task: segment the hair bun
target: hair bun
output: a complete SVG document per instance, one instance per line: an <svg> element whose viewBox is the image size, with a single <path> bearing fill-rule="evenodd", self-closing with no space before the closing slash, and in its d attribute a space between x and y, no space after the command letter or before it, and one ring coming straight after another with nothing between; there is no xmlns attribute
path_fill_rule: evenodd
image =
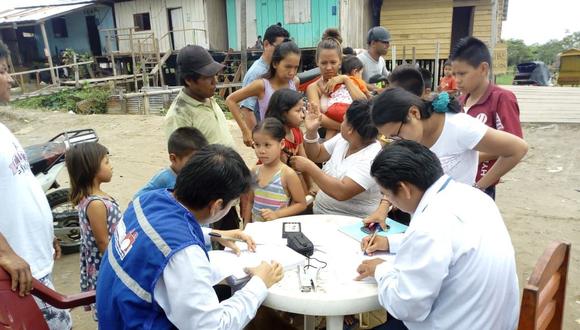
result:
<svg viewBox="0 0 580 330"><path fill-rule="evenodd" d="M322 39L322 40L327 39L332 39L336 40L339 44L342 44L343 40L341 35L338 29L336 28L328 28L323 32Z"/></svg>

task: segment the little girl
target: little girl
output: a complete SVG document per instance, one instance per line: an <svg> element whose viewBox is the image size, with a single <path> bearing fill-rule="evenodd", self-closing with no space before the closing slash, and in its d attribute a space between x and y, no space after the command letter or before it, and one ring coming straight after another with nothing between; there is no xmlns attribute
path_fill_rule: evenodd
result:
<svg viewBox="0 0 580 330"><path fill-rule="evenodd" d="M253 134L254 146L256 155L261 163L253 171L257 178L257 185L253 193L253 205L251 209L251 221L267 221L299 214L307 208L305 194L299 178L295 171L282 162L280 157L284 145L283 141L286 135L285 127L280 121L274 118L267 118L254 127ZM249 213L244 216L245 223L249 222Z"/></svg>
<svg viewBox="0 0 580 330"><path fill-rule="evenodd" d="M299 82L296 75L300 62L300 58L301 54L300 49L293 41L286 41L275 47L272 57L269 70L262 78L254 81L248 85L229 95L226 100L226 104L233 116L242 132L244 144L250 148L252 145L252 133L251 128L247 127L246 123L242 115L239 102L251 97L257 97L259 115L258 122L264 119L267 108L271 97L274 92L280 89L285 88L296 90L296 86Z"/></svg>
<svg viewBox="0 0 580 330"><path fill-rule="evenodd" d="M303 122L305 117L304 110L305 106L302 94L294 90L284 88L274 92L270 100L265 116L268 118L274 118L281 122L284 126L285 131L285 135L283 139L283 147L281 157L283 163L287 164L290 157L295 156L302 156L306 157L303 141L303 134L299 127ZM305 191L309 191L311 184L310 178L304 174L299 174Z"/></svg>
<svg viewBox="0 0 580 330"><path fill-rule="evenodd" d="M101 189L101 184L111 180L113 169L110 162L107 149L98 143L92 142L72 146L65 155L65 161L71 184L71 201L78 209L81 232L80 263L80 281L81 291L88 291L96 289L97 278L102 256L106 250L108 242L116 224L121 219L122 214L116 201ZM86 310L92 309L96 312L93 305Z"/></svg>

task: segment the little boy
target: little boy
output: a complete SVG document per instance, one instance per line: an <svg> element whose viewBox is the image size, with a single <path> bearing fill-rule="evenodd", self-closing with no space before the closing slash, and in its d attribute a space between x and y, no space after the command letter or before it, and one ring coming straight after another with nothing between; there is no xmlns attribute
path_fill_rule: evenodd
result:
<svg viewBox="0 0 580 330"><path fill-rule="evenodd" d="M389 87L399 87L404 89L420 97L422 97L425 91L425 86L422 74L414 65L410 64L403 64L396 67L389 76Z"/></svg>
<svg viewBox="0 0 580 330"><path fill-rule="evenodd" d="M208 144L207 140L199 130L193 127L180 127L171 134L168 141L168 151L171 164L170 166L160 171L140 190L135 195L133 200L145 192L158 189L173 189L175 185L176 177L187 162L192 157L194 153Z"/></svg>
<svg viewBox="0 0 580 330"><path fill-rule="evenodd" d="M443 70L444 74L444 75L440 80L438 88L439 93L440 92L445 91L454 96L457 92L457 83L452 73L452 65L450 61L449 60L445 62Z"/></svg>
<svg viewBox="0 0 580 330"><path fill-rule="evenodd" d="M429 70L422 68L419 69L419 70L422 76L424 84L424 91L422 97L424 99L428 99L432 97L433 96L432 83L433 76L431 72Z"/></svg>
<svg viewBox="0 0 580 330"><path fill-rule="evenodd" d="M353 55L346 55L343 59L342 63L341 68L342 73L348 76L359 88L368 98L372 97L370 93L363 78L364 65L361 60L357 57Z"/></svg>
<svg viewBox="0 0 580 330"><path fill-rule="evenodd" d="M488 126L493 128L511 133L521 138L523 134L519 117L519 109L516 97L512 92L496 86L489 81L489 72L491 65L491 56L487 46L480 40L470 36L460 40L450 57L454 76L457 82L457 87L462 94L460 101L466 113L480 120ZM493 166L497 157L479 152L479 165L476 182ZM486 193L495 199L495 185L485 188Z"/></svg>

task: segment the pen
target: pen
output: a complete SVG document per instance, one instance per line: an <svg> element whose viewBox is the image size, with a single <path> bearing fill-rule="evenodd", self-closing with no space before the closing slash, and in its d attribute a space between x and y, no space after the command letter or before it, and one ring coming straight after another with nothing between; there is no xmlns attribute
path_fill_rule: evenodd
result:
<svg viewBox="0 0 580 330"><path fill-rule="evenodd" d="M214 232L210 232L209 235L209 236L219 238L226 240L237 242L241 242L245 243L245 241L241 239L230 237L224 236L218 233Z"/></svg>
<svg viewBox="0 0 580 330"><path fill-rule="evenodd" d="M366 248L367 248L372 245L375 238L377 234L378 230L374 230L374 231L365 249L365 255L366 253Z"/></svg>

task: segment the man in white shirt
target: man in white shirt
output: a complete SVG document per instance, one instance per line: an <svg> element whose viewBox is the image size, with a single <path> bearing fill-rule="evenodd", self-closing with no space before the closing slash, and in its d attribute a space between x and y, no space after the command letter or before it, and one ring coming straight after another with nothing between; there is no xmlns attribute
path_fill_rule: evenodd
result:
<svg viewBox="0 0 580 330"><path fill-rule="evenodd" d="M247 271L253 276L246 285L227 300L219 302L213 287L219 280L212 271L205 245L209 238L209 228L201 228L199 224L210 224L222 218L239 199L240 195L250 189L252 178L249 170L240 156L231 148L215 144L204 147L196 152L178 175L174 191L154 190L141 195L131 202L123 218L117 225L102 260L97 287L97 304L99 328L104 329L211 329L242 329L255 315L258 308L267 296L267 289L282 278L283 272L281 265L275 262L262 264ZM245 240L251 250L256 247L250 237L238 229L227 231L213 230L215 235ZM240 252L233 241L217 238L218 242Z"/></svg>
<svg viewBox="0 0 580 330"><path fill-rule="evenodd" d="M380 26L372 27L368 32L367 39L368 50L364 51L356 56L363 62L364 68L362 73L363 79L367 84L369 91L375 91L379 92L383 89L377 87L373 84L369 84L370 78L376 75L380 75L386 77L390 74L386 68L386 63L384 57L387 53L390 43L391 36L388 30Z"/></svg>
<svg viewBox="0 0 580 330"><path fill-rule="evenodd" d="M379 287L379 301L395 319L401 320L410 329L516 329L519 310L519 293L514 252L510 237L498 209L493 200L479 190L453 180L444 174L437 157L425 147L413 141L400 141L386 147L373 162L371 173L381 187L386 198L395 206L413 216L393 263L386 263L381 259L372 259L364 262L358 267L359 279L374 275ZM369 236L362 240L361 247L368 255L380 250L389 251L389 239L377 236L372 241ZM388 321L384 329L391 329Z"/></svg>
<svg viewBox="0 0 580 330"><path fill-rule="evenodd" d="M52 214L48 202L40 185L32 173L25 153L18 141L5 125L0 123L0 266L10 274L12 281L12 291L18 291L21 296L29 294L32 287L32 279L35 278L47 286L52 288L51 275L54 259L60 257L60 246L54 237L53 230ZM35 298L48 324L50 329L70 329L72 324L69 311L57 309ZM0 102L4 103L10 101L10 89L13 81L9 74L7 60L9 53L6 46L0 41Z"/></svg>

